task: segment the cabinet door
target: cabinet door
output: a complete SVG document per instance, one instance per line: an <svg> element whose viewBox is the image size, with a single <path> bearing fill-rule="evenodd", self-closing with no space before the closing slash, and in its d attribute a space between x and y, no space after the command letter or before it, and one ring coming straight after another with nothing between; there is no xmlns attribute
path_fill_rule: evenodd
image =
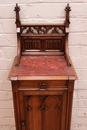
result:
<svg viewBox="0 0 87 130"><path fill-rule="evenodd" d="M67 95L67 91L21 91L19 92L20 104L21 120L21 129L24 130L65 130L65 125L66 109Z"/></svg>

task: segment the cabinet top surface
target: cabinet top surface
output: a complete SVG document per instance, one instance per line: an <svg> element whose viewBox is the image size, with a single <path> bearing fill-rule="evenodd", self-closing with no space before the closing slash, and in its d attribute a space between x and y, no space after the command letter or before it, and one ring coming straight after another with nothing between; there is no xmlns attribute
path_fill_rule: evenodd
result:
<svg viewBox="0 0 87 130"><path fill-rule="evenodd" d="M20 60L20 63L18 67L17 67L13 65L11 72L10 77L25 76L74 76L75 78L75 73L73 67L74 66L69 67L68 68L67 63L64 56L22 56Z"/></svg>

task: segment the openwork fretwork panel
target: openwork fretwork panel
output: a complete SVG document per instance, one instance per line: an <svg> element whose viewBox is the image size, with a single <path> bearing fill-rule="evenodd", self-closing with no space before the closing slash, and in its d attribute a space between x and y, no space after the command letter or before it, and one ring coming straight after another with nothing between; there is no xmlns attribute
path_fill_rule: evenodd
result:
<svg viewBox="0 0 87 130"><path fill-rule="evenodd" d="M21 29L21 34L25 34L34 35L39 35L43 34L41 35L46 34L47 36L47 34L51 35L55 34L54 35L64 34L65 30L64 32L65 29L64 26L22 26Z"/></svg>

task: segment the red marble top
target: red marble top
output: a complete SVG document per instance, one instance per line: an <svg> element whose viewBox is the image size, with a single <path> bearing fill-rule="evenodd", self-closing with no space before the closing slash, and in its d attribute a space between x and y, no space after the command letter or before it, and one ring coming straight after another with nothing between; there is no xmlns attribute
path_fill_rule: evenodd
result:
<svg viewBox="0 0 87 130"><path fill-rule="evenodd" d="M17 67L14 66L12 69L11 75L9 75L13 77L16 76L75 76L75 75L74 71L72 67L68 67L65 59L64 56L22 56L20 61L20 65Z"/></svg>

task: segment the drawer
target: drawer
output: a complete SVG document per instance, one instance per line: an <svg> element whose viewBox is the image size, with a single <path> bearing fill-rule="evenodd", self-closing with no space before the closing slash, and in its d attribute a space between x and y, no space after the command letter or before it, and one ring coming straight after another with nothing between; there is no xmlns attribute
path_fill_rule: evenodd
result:
<svg viewBox="0 0 87 130"><path fill-rule="evenodd" d="M46 88L44 89L48 88L52 88L63 87L63 88L67 86L67 81L65 80L59 80L61 81L53 80L42 80L44 81L38 80L34 80L30 81L19 81L19 87L23 87L34 88L42 88L42 89Z"/></svg>

